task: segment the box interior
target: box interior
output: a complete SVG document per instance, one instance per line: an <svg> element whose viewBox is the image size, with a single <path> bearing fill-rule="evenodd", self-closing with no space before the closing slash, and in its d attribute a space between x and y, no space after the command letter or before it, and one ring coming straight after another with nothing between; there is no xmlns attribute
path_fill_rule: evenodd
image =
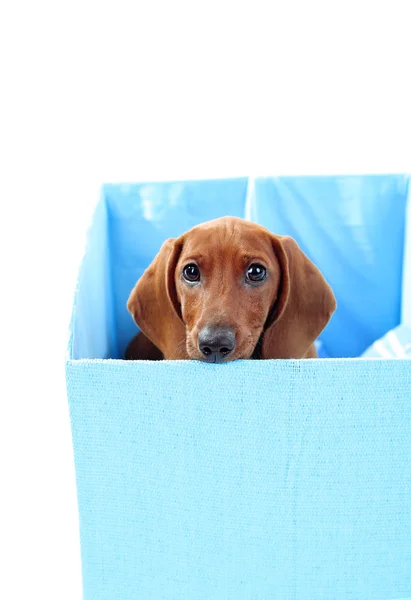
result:
<svg viewBox="0 0 411 600"><path fill-rule="evenodd" d="M318 266L333 289L338 303L337 311L321 336L320 357L358 357L375 341L400 323L401 312L405 218L409 181L406 175L377 176L293 177L248 178L203 181L105 185L91 225L75 297L69 351L70 359L122 359L128 342L138 330L126 308L128 296L135 283L152 260L165 239L178 236L200 222L226 215L243 217L259 223L276 233L294 237L302 249Z"/></svg>

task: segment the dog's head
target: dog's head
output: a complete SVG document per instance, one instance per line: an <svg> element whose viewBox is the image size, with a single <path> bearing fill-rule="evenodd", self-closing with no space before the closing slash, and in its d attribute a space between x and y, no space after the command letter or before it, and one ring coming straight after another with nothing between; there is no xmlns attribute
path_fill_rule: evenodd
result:
<svg viewBox="0 0 411 600"><path fill-rule="evenodd" d="M177 239L167 239L154 260L137 283L129 298L128 308L141 330L162 352L165 359L198 359L210 362L220 362L254 357L267 358L300 358L306 355L311 345L328 322L336 306L334 295L320 272L301 250L292 238L274 235L259 225L235 217L225 217L199 225Z"/></svg>

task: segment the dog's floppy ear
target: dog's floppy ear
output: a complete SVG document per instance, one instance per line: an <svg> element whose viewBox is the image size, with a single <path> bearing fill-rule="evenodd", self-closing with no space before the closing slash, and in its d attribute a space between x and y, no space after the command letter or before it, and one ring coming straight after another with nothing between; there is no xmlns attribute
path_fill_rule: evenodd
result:
<svg viewBox="0 0 411 600"><path fill-rule="evenodd" d="M182 248L183 238L166 240L152 263L146 270L133 289L128 300L127 307L141 331L160 349L166 359L174 359L185 358L185 326L181 319L181 313L175 285L175 270Z"/></svg>
<svg viewBox="0 0 411 600"><path fill-rule="evenodd" d="M318 269L301 250L295 240L286 236L278 236L272 235L273 250L281 266L281 280L278 298L267 320L262 341L262 358L301 358L306 355L310 347L327 324L336 308L336 302L333 292Z"/></svg>

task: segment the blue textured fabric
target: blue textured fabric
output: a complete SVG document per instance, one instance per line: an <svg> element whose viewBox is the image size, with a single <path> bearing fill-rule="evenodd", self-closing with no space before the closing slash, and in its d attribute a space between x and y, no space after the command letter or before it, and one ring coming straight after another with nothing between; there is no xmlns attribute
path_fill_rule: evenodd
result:
<svg viewBox="0 0 411 600"><path fill-rule="evenodd" d="M320 357L358 355L390 331L408 348L405 334L410 327L399 319L409 313L400 298L409 298L410 239L403 250L409 178L400 175L380 177L274 178L105 186L92 224L78 282L66 370L77 479L85 600L397 600L411 597L411 361L337 358L299 361L240 361L222 366L190 362L127 362L117 359L136 330L125 304L131 289L166 237L176 236L201 221L231 213L266 224L273 232L292 235L322 270L335 291L340 306L318 343Z"/></svg>
<svg viewBox="0 0 411 600"><path fill-rule="evenodd" d="M411 595L411 361L401 360L332 359L297 361L240 361L222 366L188 362L71 361L67 373L78 488L85 600L165 599L170 600L267 600L276 598L290 600L387 600Z"/></svg>

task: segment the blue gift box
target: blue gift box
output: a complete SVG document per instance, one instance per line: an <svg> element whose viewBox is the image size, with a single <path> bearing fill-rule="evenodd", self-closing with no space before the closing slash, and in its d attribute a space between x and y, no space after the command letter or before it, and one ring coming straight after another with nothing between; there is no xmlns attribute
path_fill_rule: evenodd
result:
<svg viewBox="0 0 411 600"><path fill-rule="evenodd" d="M369 599L393 600L411 595L411 361L404 359L358 358L377 340L401 323L403 290L410 284L404 273L406 213L410 183L407 175L377 176L246 178L212 181L105 185L91 225L76 292L66 370L77 480L85 600L172 600ZM129 293L166 238L177 236L199 222L229 214L257 221L276 233L292 235L323 273L337 295L338 309L319 340L321 359L307 360L238 361L220 366L186 361L122 361L126 346L137 330L125 306Z"/></svg>

